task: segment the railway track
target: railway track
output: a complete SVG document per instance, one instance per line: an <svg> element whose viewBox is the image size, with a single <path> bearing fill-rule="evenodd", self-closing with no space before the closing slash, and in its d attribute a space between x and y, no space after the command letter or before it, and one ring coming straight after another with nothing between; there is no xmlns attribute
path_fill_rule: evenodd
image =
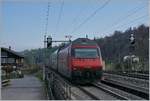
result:
<svg viewBox="0 0 150 101"><path fill-rule="evenodd" d="M114 74L124 76L136 78L147 80L149 80L149 74L135 73L137 72L131 73L133 72L129 73L131 72L115 72L109 71L105 71L105 73Z"/></svg>
<svg viewBox="0 0 150 101"><path fill-rule="evenodd" d="M108 100L106 99L111 100L119 100L117 99L121 100L125 100L125 98L121 97L117 97L120 95L116 96L118 95L113 93L112 92L107 90L107 89L104 90L100 89L97 87L93 85L88 86L86 85L83 86L71 84L72 83L64 79L63 81L67 83L71 88L69 92L68 93L70 93L69 95L71 96L67 97L65 96L68 95L67 92L66 91L62 91L67 94L65 94L64 99L67 98L68 100L68 98L70 99L79 100L83 99L82 100L90 99L88 100ZM59 89L61 90L63 89L66 90L66 87L65 89L64 86L62 86L63 88ZM60 90L58 89L57 89L57 91ZM57 92L53 93L56 94ZM63 97L62 95L61 99ZM110 92L112 93L109 93ZM58 97L58 94L57 95Z"/></svg>
<svg viewBox="0 0 150 101"><path fill-rule="evenodd" d="M140 87L133 85L124 84L124 83L114 80L106 79L104 80L101 81L101 82L115 88L122 90L135 95L141 97L145 99L149 99L149 89Z"/></svg>
<svg viewBox="0 0 150 101"><path fill-rule="evenodd" d="M79 100L83 99L83 100L87 99L94 100L145 100L145 99L130 93L117 89L107 85L100 82L96 83L94 83L89 86L90 85L86 86L77 86L77 88L75 88L80 90L80 93L79 92L75 94L79 94L76 96L79 96L77 97L79 98L74 100ZM85 97L85 95L83 95L86 94L87 97ZM85 94L82 94L81 93L81 92L84 93Z"/></svg>
<svg viewBox="0 0 150 101"><path fill-rule="evenodd" d="M138 78L142 79L149 80L149 74L145 74L137 73L128 73L127 76L132 77Z"/></svg>
<svg viewBox="0 0 150 101"><path fill-rule="evenodd" d="M124 76L113 74L104 73L104 75L102 75L106 78L104 79L115 80L121 82L128 85L134 85L139 87L140 88L147 88L148 90L149 86L149 82L150 81L146 80L135 78Z"/></svg>
<svg viewBox="0 0 150 101"><path fill-rule="evenodd" d="M94 95L96 94L93 94L85 89L84 87L78 87L80 86L76 87L79 89L87 95L93 100L100 100L100 98L96 96Z"/></svg>
<svg viewBox="0 0 150 101"><path fill-rule="evenodd" d="M52 89L52 93L54 91L56 95L56 93L65 94L62 96L61 94L62 98L66 99L81 100L140 100L145 99L138 96L131 94L127 92L122 91L111 85L111 87L104 83L105 84L98 82L100 83L95 83L88 85L83 85L85 86L81 85L73 84L69 81L67 79L63 78L58 75L56 75L55 78L58 79L59 77L59 80L55 80L56 83L58 83L53 85L57 85L56 87L54 86L55 89ZM60 86L61 86L61 88L57 87ZM61 96L59 95L57 94L57 96ZM62 92L64 93L59 93ZM49 84L51 84L50 82ZM69 88L71 89L68 89Z"/></svg>
<svg viewBox="0 0 150 101"><path fill-rule="evenodd" d="M77 87L79 90L83 92L90 97L91 97L92 100L122 100L122 98L119 98L107 92L110 92L105 89L105 90L100 89L93 85L90 86L79 86ZM84 100L86 99L85 97Z"/></svg>
<svg viewBox="0 0 150 101"><path fill-rule="evenodd" d="M96 83L94 83L89 86L78 86L79 89L86 94L91 97L92 100L143 100L145 99L138 96L134 95L130 93L128 93L124 91L117 89L107 85L100 82Z"/></svg>
<svg viewBox="0 0 150 101"><path fill-rule="evenodd" d="M143 100L143 98L137 96L123 91L112 87L107 85L100 82L95 83L93 85L99 89L101 89L108 92L109 93L113 96L117 97L118 99L127 100Z"/></svg>
<svg viewBox="0 0 150 101"><path fill-rule="evenodd" d="M93 86L99 89L104 91L105 92L106 92L111 95L115 97L120 100L130 100L128 98L117 93L112 91L109 89L103 86L103 87L99 84L93 84Z"/></svg>

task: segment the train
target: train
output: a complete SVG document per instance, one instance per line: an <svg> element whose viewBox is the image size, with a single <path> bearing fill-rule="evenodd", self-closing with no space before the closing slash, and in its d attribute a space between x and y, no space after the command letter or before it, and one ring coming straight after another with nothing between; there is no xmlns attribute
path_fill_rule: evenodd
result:
<svg viewBox="0 0 150 101"><path fill-rule="evenodd" d="M50 55L49 64L51 69L52 69L66 78L74 82L82 83L86 83L93 82L102 78L103 70L103 66L101 52L100 48L97 43L93 40L86 38L79 38L71 42L60 47Z"/></svg>

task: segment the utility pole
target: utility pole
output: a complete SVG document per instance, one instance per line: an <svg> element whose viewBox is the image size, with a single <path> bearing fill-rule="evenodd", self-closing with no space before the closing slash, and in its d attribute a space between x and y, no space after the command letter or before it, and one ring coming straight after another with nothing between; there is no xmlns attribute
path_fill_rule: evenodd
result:
<svg viewBox="0 0 150 101"><path fill-rule="evenodd" d="M48 24L49 18L49 14L50 2L48 2L48 4L46 14L46 18L45 29L44 42L44 56L46 56L46 42L47 44L46 40L46 36L48 29ZM44 62L43 71L43 80L45 80L45 75L46 65L46 61Z"/></svg>
<svg viewBox="0 0 150 101"><path fill-rule="evenodd" d="M47 42L46 39L46 35L44 35L44 56L46 56L46 46ZM46 62L44 60L43 72L43 80L45 80L45 72Z"/></svg>

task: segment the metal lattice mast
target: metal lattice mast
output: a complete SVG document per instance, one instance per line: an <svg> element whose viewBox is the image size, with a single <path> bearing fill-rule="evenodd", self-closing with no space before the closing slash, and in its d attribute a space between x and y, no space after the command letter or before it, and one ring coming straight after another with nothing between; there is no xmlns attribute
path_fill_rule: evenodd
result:
<svg viewBox="0 0 150 101"><path fill-rule="evenodd" d="M50 2L48 2L47 10L46 15L46 21L45 26L45 30L44 35L45 33L44 38L44 55L46 58L46 52L47 42L46 35L47 37L48 28L49 14ZM44 64L43 71L43 80L45 80L45 71L46 67L45 69L46 65L46 59Z"/></svg>

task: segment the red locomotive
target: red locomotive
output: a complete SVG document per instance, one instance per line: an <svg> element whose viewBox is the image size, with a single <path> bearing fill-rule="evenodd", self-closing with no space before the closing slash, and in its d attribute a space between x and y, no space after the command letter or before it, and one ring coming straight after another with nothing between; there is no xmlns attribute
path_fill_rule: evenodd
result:
<svg viewBox="0 0 150 101"><path fill-rule="evenodd" d="M101 53L100 48L95 41L91 40L87 38L78 38L70 43L62 47L61 47L53 53L51 54L50 59L50 65L52 69L53 69L65 77L71 79L69 80L75 81L90 82L99 79L101 79L102 75L102 67L103 69Z"/></svg>

